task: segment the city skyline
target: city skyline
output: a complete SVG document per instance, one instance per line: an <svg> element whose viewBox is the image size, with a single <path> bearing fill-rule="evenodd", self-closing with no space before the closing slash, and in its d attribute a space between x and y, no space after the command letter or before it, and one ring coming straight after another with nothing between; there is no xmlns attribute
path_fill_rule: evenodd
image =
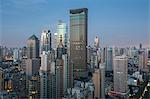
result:
<svg viewBox="0 0 150 99"><path fill-rule="evenodd" d="M109 0L109 2L106 0L93 1L87 0L86 1L80 0L60 0L59 2L55 1L41 0L25 0L27 1L19 0L1 0L0 13L2 14L0 17L1 21L0 28L0 99L55 99L130 99L135 99L150 98L150 63L149 22L149 0Z"/></svg>
<svg viewBox="0 0 150 99"><path fill-rule="evenodd" d="M63 0L58 2L57 0L56 1L40 0L32 0L30 3L29 0L24 1L14 0L13 1L9 0L2 0L1 3L0 14L1 12L1 19L2 21L0 27L1 28L0 35L1 41L0 45L2 45L10 47L18 47L16 46L22 47L26 45L27 38L34 34L39 38L40 38L41 31L44 29L50 29L52 33L52 38L54 38L54 33L57 32L57 22L58 20L62 20L67 23L68 28L69 26L69 14L68 12L70 9L81 8L85 7L89 9L89 15L88 13L89 18L88 33L88 45L90 45L94 40L95 36L99 36L100 38L101 46L109 46L113 45L118 46L137 46L140 42L144 45L148 46L149 42L149 17L149 1L147 0L125 0L121 1L117 0L106 1L102 0L91 1L89 0L85 1L79 0L69 0L71 1Z"/></svg>

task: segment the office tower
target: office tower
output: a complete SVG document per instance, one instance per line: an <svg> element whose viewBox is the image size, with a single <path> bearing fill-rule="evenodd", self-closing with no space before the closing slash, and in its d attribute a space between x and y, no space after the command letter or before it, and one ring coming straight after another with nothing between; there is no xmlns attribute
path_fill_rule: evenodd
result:
<svg viewBox="0 0 150 99"><path fill-rule="evenodd" d="M73 81L73 78L72 80L70 76L72 75L69 75L69 66L68 61L69 63L68 59L68 55L67 54L63 54L65 55L62 55L63 63L63 68L64 66L63 72L64 72L63 76L64 80L63 78L64 81L63 82L64 86L63 84L64 88L63 87L64 91L63 89L64 92L67 91L67 88L69 88L69 82Z"/></svg>
<svg viewBox="0 0 150 99"><path fill-rule="evenodd" d="M95 87L94 92L94 98L100 98L101 96L100 97L101 93L101 85L100 78L101 80L100 75L100 70L99 69L95 69L94 73L93 74L92 80L94 84L94 89Z"/></svg>
<svg viewBox="0 0 150 99"><path fill-rule="evenodd" d="M0 46L0 62L3 58L3 48L4 47Z"/></svg>
<svg viewBox="0 0 150 99"><path fill-rule="evenodd" d="M143 50L139 51L139 59L138 63L139 61L139 66L138 67L139 71L141 71L148 72L148 68L147 64L148 60L147 51L145 50L141 51Z"/></svg>
<svg viewBox="0 0 150 99"><path fill-rule="evenodd" d="M62 98L67 90L67 88L72 87L68 84L71 83L73 82L73 80L72 78L74 78L70 76L73 76L69 73L71 72L70 69L71 71L68 61L69 63L68 59L68 55L66 51L64 46L63 45L61 41L60 42L57 49L57 53L56 66L56 78L57 86L56 84L57 92L57 98Z"/></svg>
<svg viewBox="0 0 150 99"><path fill-rule="evenodd" d="M62 45L62 41L60 41L57 49L57 57L58 59L62 59L62 55L66 53L66 50L63 44Z"/></svg>
<svg viewBox="0 0 150 99"><path fill-rule="evenodd" d="M6 55L8 55L8 48L3 46L0 46L0 59L5 59Z"/></svg>
<svg viewBox="0 0 150 99"><path fill-rule="evenodd" d="M45 51L50 51L51 49L51 35L50 30L43 30L41 34L40 48L40 54L44 53L42 52Z"/></svg>
<svg viewBox="0 0 150 99"><path fill-rule="evenodd" d="M37 76L40 68L40 59L36 58L32 58L34 59L27 59L26 62L26 76L31 76L29 77L33 76Z"/></svg>
<svg viewBox="0 0 150 99"><path fill-rule="evenodd" d="M22 49L22 57L25 58L27 57L27 47L25 45Z"/></svg>
<svg viewBox="0 0 150 99"><path fill-rule="evenodd" d="M57 39L58 41L58 33L54 33L54 47L53 47L55 51L56 51L56 50L58 46ZM55 53L55 55L56 55L56 54Z"/></svg>
<svg viewBox="0 0 150 99"><path fill-rule="evenodd" d="M41 55L41 60L40 75L40 97L41 99L44 98L50 98L49 93L50 89L49 88L49 79L48 78L50 70L51 63L50 56L50 52L47 52L43 51L43 53Z"/></svg>
<svg viewBox="0 0 150 99"><path fill-rule="evenodd" d="M74 67L74 74L75 78L79 79L80 77L84 77L86 76L87 68L87 50L86 48L87 44L87 40L88 30L87 32L88 24L88 9L86 8L83 8L79 9L71 9L70 12L70 58L73 63Z"/></svg>
<svg viewBox="0 0 150 99"><path fill-rule="evenodd" d="M114 90L115 92L126 93L128 90L127 80L129 79L127 79L128 75L128 65L127 56L123 55L121 56L115 56L113 62L114 63L113 67L114 79L113 77L114 81Z"/></svg>
<svg viewBox="0 0 150 99"><path fill-rule="evenodd" d="M145 64L146 66L145 60L146 56L145 58L145 52L143 51L139 51L139 62L138 67L139 71L143 71Z"/></svg>
<svg viewBox="0 0 150 99"><path fill-rule="evenodd" d="M29 99L38 99L40 96L40 80L39 76L32 76L32 77L29 81L28 94L29 92Z"/></svg>
<svg viewBox="0 0 150 99"><path fill-rule="evenodd" d="M147 48L146 51L146 58L147 62L150 62L150 48Z"/></svg>
<svg viewBox="0 0 150 99"><path fill-rule="evenodd" d="M105 57L106 69L105 67L106 71L113 71L113 51L112 47L106 47L105 50Z"/></svg>
<svg viewBox="0 0 150 99"><path fill-rule="evenodd" d="M56 97L56 82L55 67L53 63L53 62L55 58L55 53L53 49L52 51L51 44L51 35L50 30L44 30L41 35L40 48L41 65L40 69L39 73L40 71L40 97L41 99L45 98L48 99L46 98L55 99ZM53 69L51 68L54 67Z"/></svg>
<svg viewBox="0 0 150 99"><path fill-rule="evenodd" d="M100 42L100 39L96 36L94 40L94 45L95 49L97 49L98 50Z"/></svg>
<svg viewBox="0 0 150 99"><path fill-rule="evenodd" d="M33 59L31 58L39 58L39 42L38 38L34 35L32 35L32 36L28 38L27 43L27 58Z"/></svg>
<svg viewBox="0 0 150 99"><path fill-rule="evenodd" d="M105 97L105 84L104 86L105 80L105 66L106 68L105 64L106 63L102 64L99 64L100 73L101 81L101 98L104 99Z"/></svg>
<svg viewBox="0 0 150 99"><path fill-rule="evenodd" d="M59 44L61 40L62 42L62 43L66 48L67 46L68 39L67 36L68 36L67 31L67 27L66 23L65 23L61 20L59 20L57 26L57 47Z"/></svg>
<svg viewBox="0 0 150 99"><path fill-rule="evenodd" d="M93 81L95 90L94 91L94 99L102 99L100 98L104 99L105 97L105 90L104 86L105 78L105 64L98 64L100 65L99 68L95 68L95 70L93 74L92 81Z"/></svg>
<svg viewBox="0 0 150 99"><path fill-rule="evenodd" d="M57 92L56 90L57 94L57 97L58 99L63 97L64 91L64 71L63 60L62 59L58 59L57 57L56 62L56 85L57 83L56 88Z"/></svg>
<svg viewBox="0 0 150 99"><path fill-rule="evenodd" d="M1 67L0 69L0 91L3 90L4 84L3 86L4 78L3 71Z"/></svg>
<svg viewBox="0 0 150 99"><path fill-rule="evenodd" d="M19 50L18 49L14 49L13 52L13 61L15 62L19 60Z"/></svg>
<svg viewBox="0 0 150 99"><path fill-rule="evenodd" d="M139 49L142 49L142 44L140 42Z"/></svg>

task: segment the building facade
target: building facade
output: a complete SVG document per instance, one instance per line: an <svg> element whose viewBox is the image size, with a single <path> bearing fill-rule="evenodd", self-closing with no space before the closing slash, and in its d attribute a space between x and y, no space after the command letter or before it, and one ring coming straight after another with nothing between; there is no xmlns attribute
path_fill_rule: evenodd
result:
<svg viewBox="0 0 150 99"><path fill-rule="evenodd" d="M67 27L66 23L61 20L59 20L57 26L57 44L56 45L58 46L61 40L62 42L62 44L66 47L67 47L68 37L67 31Z"/></svg>
<svg viewBox="0 0 150 99"><path fill-rule="evenodd" d="M31 58L39 58L39 42L38 38L34 35L32 35L32 36L28 38L27 43L27 58L33 59Z"/></svg>
<svg viewBox="0 0 150 99"><path fill-rule="evenodd" d="M43 30L41 34L40 47L40 53L41 55L43 51L50 51L51 49L51 34L50 30Z"/></svg>
<svg viewBox="0 0 150 99"><path fill-rule="evenodd" d="M128 61L127 56L123 55L122 56L118 56L114 57L113 64L114 62L113 74L114 72L114 79L113 77L114 81L114 90L115 92L126 93L128 90L128 83L127 85L128 77L127 79L128 75Z"/></svg>
<svg viewBox="0 0 150 99"><path fill-rule="evenodd" d="M87 45L87 41L88 29L87 31L88 25L88 9L86 8L82 8L80 9L74 9L70 10L70 58L74 65L74 74L75 78L77 78L78 80L78 78L86 76L86 74L85 74L87 70L87 51L86 47Z"/></svg>

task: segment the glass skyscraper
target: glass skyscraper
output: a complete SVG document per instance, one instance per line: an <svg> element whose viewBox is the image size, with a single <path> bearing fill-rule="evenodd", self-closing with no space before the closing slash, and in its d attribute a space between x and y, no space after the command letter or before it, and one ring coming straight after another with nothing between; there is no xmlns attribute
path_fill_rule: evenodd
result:
<svg viewBox="0 0 150 99"><path fill-rule="evenodd" d="M34 35L33 35L30 37L29 38L27 41L27 58L31 58L29 59L35 58L39 58L39 42L38 38Z"/></svg>
<svg viewBox="0 0 150 99"><path fill-rule="evenodd" d="M70 58L72 63L73 61L74 67L74 77L78 79L78 78L86 76L85 74L87 71L87 48L86 50L87 42L87 34L88 30L87 32L88 23L87 25L88 21L88 9L86 8L83 8L79 9L71 9L70 12Z"/></svg>
<svg viewBox="0 0 150 99"><path fill-rule="evenodd" d="M50 51L51 49L51 35L50 30L44 30L41 34L40 48L40 53L41 55L43 51Z"/></svg>
<svg viewBox="0 0 150 99"><path fill-rule="evenodd" d="M62 43L66 48L67 46L67 27L66 23L62 22L64 21L59 20L57 26L57 48L60 42L61 40L62 42Z"/></svg>

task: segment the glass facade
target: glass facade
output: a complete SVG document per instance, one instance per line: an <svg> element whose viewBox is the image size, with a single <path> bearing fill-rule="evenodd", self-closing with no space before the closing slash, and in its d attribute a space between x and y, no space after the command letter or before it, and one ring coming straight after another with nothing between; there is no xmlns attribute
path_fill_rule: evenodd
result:
<svg viewBox="0 0 150 99"><path fill-rule="evenodd" d="M51 49L51 35L50 30L44 30L41 35L40 48L40 53L41 55L43 51L50 51Z"/></svg>
<svg viewBox="0 0 150 99"><path fill-rule="evenodd" d="M61 40L63 44L66 48L67 46L67 27L66 23L65 23L60 20L58 21L57 30L57 34L58 32L57 37L58 35L57 40L57 47L59 44Z"/></svg>
<svg viewBox="0 0 150 99"><path fill-rule="evenodd" d="M75 78L83 77L85 75L84 72L87 71L87 48L86 50L87 42L87 14L88 10L87 8L83 8L81 9L76 9L70 10L70 58L74 65L74 71L75 75L74 73Z"/></svg>

